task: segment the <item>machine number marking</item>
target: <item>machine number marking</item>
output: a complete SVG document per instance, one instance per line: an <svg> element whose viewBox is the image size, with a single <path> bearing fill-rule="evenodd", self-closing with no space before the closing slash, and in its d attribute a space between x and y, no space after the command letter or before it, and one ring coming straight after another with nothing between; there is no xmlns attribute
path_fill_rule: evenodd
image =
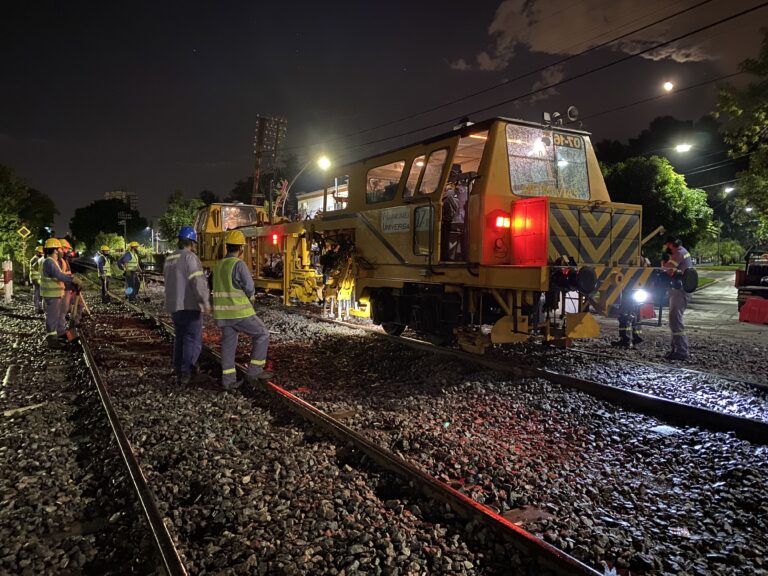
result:
<svg viewBox="0 0 768 576"><path fill-rule="evenodd" d="M583 145L581 137L578 136L555 133L554 132L553 136L554 145L580 149L584 146Z"/></svg>
<svg viewBox="0 0 768 576"><path fill-rule="evenodd" d="M386 234L409 232L410 228L410 212L408 207L396 207L382 210L381 215L381 231Z"/></svg>

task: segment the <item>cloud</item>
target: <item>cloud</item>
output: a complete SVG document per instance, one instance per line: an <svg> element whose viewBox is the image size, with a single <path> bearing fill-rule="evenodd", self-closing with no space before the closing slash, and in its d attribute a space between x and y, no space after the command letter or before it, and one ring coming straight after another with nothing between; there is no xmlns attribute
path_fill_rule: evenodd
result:
<svg viewBox="0 0 768 576"><path fill-rule="evenodd" d="M543 90L531 95L528 100L528 103L532 103L546 99L557 94L556 88L546 88L561 81L564 77L563 66L554 66L543 71L539 79L532 86L532 91Z"/></svg>
<svg viewBox="0 0 768 576"><path fill-rule="evenodd" d="M569 0L502 0L488 28L489 46L472 57L462 57L452 63L452 68L458 70L500 71L506 69L520 47L536 53L564 56L575 54L603 43L616 36L651 23L681 10L683 5L667 0L586 0L579 2ZM632 54L679 34L680 30L671 28L686 22L682 16L632 36L611 46L615 50ZM678 43L647 53L643 57L654 60L670 59L679 63L713 59L705 44L694 41Z"/></svg>

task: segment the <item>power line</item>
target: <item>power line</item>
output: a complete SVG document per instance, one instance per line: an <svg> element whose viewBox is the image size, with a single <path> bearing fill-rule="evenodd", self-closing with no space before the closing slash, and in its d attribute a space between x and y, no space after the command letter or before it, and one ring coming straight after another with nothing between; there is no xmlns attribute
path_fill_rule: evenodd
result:
<svg viewBox="0 0 768 576"><path fill-rule="evenodd" d="M730 21L760 9L768 5L768 1L753 7L720 19L714 22L668 40L653 45L640 51L611 62L554 83L502 101L492 105L483 107L473 111L469 114L478 114L509 103L526 98L550 89L607 69L641 55L646 54L655 50ZM410 130L397 135L379 138L368 142L346 146L341 150L350 150L384 142L390 140L413 134L441 126L448 121L440 121L415 129Z"/></svg>
<svg viewBox="0 0 768 576"><path fill-rule="evenodd" d="M560 59L554 62L529 71L483 89L406 116L367 128L331 138L326 142L331 142L360 135L417 118L492 91L533 75L566 63L574 59L606 47L614 43L700 7L714 0L704 0L696 4L648 24L635 29L577 53ZM293 150L299 149L304 147L294 147Z"/></svg>
<svg viewBox="0 0 768 576"><path fill-rule="evenodd" d="M688 176L693 175L725 167L729 164L739 159L751 156L755 152L750 152L731 158L705 165L699 166L694 168L690 171L685 171L682 173Z"/></svg>

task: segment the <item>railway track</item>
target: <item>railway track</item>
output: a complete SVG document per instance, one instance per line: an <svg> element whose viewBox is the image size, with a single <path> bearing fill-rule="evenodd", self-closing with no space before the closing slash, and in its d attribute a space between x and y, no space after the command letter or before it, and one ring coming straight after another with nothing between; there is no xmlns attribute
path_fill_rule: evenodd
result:
<svg viewBox="0 0 768 576"><path fill-rule="evenodd" d="M448 511L447 517L458 516L492 540L504 542L518 550L526 565L538 565L536 573L561 574L599 574L594 569L519 527L503 517L348 427L340 421L274 383L269 383L265 390L284 408L322 430L323 434L335 437L338 447L351 446L379 469L395 476L411 489L420 492L423 497L440 503L440 508ZM116 389L117 382L107 385L101 372L103 364L113 371L117 363L103 360L107 348L116 351L123 347L126 352L134 349L141 354L142 364L157 365L158 350L160 355L168 356L167 344L161 345L156 327L171 335L173 328L162 319L151 316L145 310L128 303L124 303L131 311L149 318L144 328L135 319L123 326L124 321L109 317L106 325L99 320L99 328L107 333L108 346L103 337L92 343L93 335L84 330L81 335L85 355L110 417L116 436L124 438L121 445L137 485L137 492L146 496L145 512L154 524L158 548L168 560L165 564L179 574L183 569L170 535L164 531L157 504L152 502L151 491L136 464L136 458L122 429L108 391ZM206 347L205 355L214 360L218 357L215 351ZM117 364L125 364L124 356L118 355ZM108 326L117 322L116 332ZM237 369L242 372L245 368L240 364ZM93 349L98 349L100 353L94 354Z"/></svg>

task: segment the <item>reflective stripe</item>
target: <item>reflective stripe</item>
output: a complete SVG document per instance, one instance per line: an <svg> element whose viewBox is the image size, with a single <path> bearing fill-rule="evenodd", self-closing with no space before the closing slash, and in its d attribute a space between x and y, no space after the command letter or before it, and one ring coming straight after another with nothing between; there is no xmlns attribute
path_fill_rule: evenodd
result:
<svg viewBox="0 0 768 576"><path fill-rule="evenodd" d="M231 257L224 258L217 263L213 275L213 315L215 320L236 319L247 318L255 315L254 309L244 291L237 289L234 285L232 276L235 267L240 260Z"/></svg>
<svg viewBox="0 0 768 576"><path fill-rule="evenodd" d="M266 360L261 360L251 359L250 364L252 365L261 366L265 364Z"/></svg>
<svg viewBox="0 0 768 576"><path fill-rule="evenodd" d="M169 260L174 260L179 258L181 254L179 253L175 253L166 257L166 262L171 261Z"/></svg>
<svg viewBox="0 0 768 576"><path fill-rule="evenodd" d="M229 369L224 369L222 370L222 374L228 375L226 374L232 374L236 372L236 368L233 368Z"/></svg>
<svg viewBox="0 0 768 576"><path fill-rule="evenodd" d="M197 271L192 273L188 276L188 280L190 280L196 277L205 275L203 271Z"/></svg>
<svg viewBox="0 0 768 576"><path fill-rule="evenodd" d="M253 312L253 307L249 302L248 304L236 305L216 305L216 310L224 311L247 310ZM249 317L252 314L248 314Z"/></svg>
<svg viewBox="0 0 768 576"><path fill-rule="evenodd" d="M671 332L672 336L682 336L686 335L686 332L684 331L680 331L682 332Z"/></svg>
<svg viewBox="0 0 768 576"><path fill-rule="evenodd" d="M54 331L52 332L47 333L47 336L56 336L58 332Z"/></svg>

